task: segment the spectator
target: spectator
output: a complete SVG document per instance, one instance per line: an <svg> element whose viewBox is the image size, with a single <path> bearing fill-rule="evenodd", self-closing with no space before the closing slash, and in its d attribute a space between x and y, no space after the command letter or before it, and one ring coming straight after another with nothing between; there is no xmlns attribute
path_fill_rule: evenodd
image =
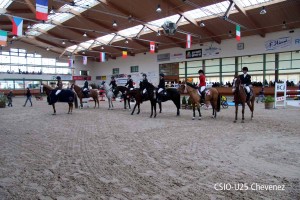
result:
<svg viewBox="0 0 300 200"><path fill-rule="evenodd" d="M12 107L13 105L12 104L12 100L13 94L11 89L10 91L7 95L8 103L8 107Z"/></svg>
<svg viewBox="0 0 300 200"><path fill-rule="evenodd" d="M261 91L260 89L259 95L256 102L257 104L259 100L260 101L263 102L265 98L264 93L264 86L262 86Z"/></svg>
<svg viewBox="0 0 300 200"><path fill-rule="evenodd" d="M25 107L27 103L28 99L30 101L31 105L32 108L32 103L31 98L32 96L29 88L27 86L26 98L27 96L27 98L24 105L23 106Z"/></svg>

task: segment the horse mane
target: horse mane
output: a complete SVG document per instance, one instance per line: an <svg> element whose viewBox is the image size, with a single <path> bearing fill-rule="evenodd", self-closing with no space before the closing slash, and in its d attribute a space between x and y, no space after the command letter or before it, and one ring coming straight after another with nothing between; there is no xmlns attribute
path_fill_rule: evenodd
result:
<svg viewBox="0 0 300 200"><path fill-rule="evenodd" d="M42 83L43 87L49 90L52 90L55 89L50 86L46 84Z"/></svg>
<svg viewBox="0 0 300 200"><path fill-rule="evenodd" d="M186 82L186 86L187 84L188 86L194 88L192 89L197 89L197 87L191 83L190 82Z"/></svg>

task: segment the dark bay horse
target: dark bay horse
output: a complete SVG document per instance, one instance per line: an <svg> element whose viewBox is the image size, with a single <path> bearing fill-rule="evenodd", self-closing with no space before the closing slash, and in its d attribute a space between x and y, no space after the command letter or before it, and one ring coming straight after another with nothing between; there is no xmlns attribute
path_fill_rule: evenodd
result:
<svg viewBox="0 0 300 200"><path fill-rule="evenodd" d="M94 89L91 89L88 95L88 99L90 97L92 97L95 103L95 104L94 108L96 108L96 102L98 105L98 109L99 107L99 95L98 90ZM82 102L83 97L84 99L84 95L82 91L82 88L77 85L73 84L72 84L71 88L74 88L75 91L80 100L80 104L81 108L83 107Z"/></svg>
<svg viewBox="0 0 300 200"><path fill-rule="evenodd" d="M117 86L114 91L114 96L117 97L120 91L124 99L124 109L128 108L127 107L126 103L127 104L128 104L129 109L131 109L130 102L130 98L128 98L127 93L128 95L129 88L128 88L124 86Z"/></svg>
<svg viewBox="0 0 300 200"><path fill-rule="evenodd" d="M180 114L180 92L175 88L168 88L164 91L166 91L166 94L162 96L160 96L161 101L164 102L170 100L172 100L175 105L177 109L177 116L181 115ZM157 103L159 104L160 114L162 110L161 103Z"/></svg>
<svg viewBox="0 0 300 200"><path fill-rule="evenodd" d="M47 96L47 102L50 103L48 104L53 106L54 115L56 114L55 103L58 102L64 102L68 103L69 107L68 114L72 114L73 106L73 101L75 104L75 108L78 108L78 104L77 97L76 93L71 90L63 89L57 96L56 93L57 89L54 89L48 85L44 84L41 85L43 85L43 89L45 92Z"/></svg>
<svg viewBox="0 0 300 200"><path fill-rule="evenodd" d="M151 106L151 112L150 119L153 115L153 111L154 113L154 119L156 116L156 94L155 87L151 84L149 82L147 86L145 86L141 81L140 86L140 88L134 88L134 89L129 91L128 94L128 98L134 97L132 98L134 98L136 102L132 112L131 113L132 116L134 112L137 106L138 106L138 110L137 114L141 113L140 112L140 105L143 101L147 101L150 100ZM142 93L144 89L148 89L147 90L146 94L142 95Z"/></svg>
<svg viewBox="0 0 300 200"><path fill-rule="evenodd" d="M251 121L253 118L254 106L255 98L255 94L256 93L252 92L253 95L250 98L248 102L247 102L246 101L247 95L243 86L241 83L240 79L238 76L234 81L233 85L233 89L235 106L235 118L234 123L236 123L237 119L238 109L238 105L241 104L242 104L242 121L240 122L244 123L244 117L245 103L247 103L247 104L251 112Z"/></svg>
<svg viewBox="0 0 300 200"><path fill-rule="evenodd" d="M184 93L186 90L188 94L189 94L192 101L193 111L193 121L195 118L195 108L196 106L199 114L199 118L197 119L201 120L200 102L201 98L201 97L198 92L198 88L192 84L187 82L186 84L182 84L178 89L181 93ZM217 112L221 111L220 110L220 107L221 97L217 89L213 88L208 88L210 89L206 89L206 93L205 100L206 105L207 105L211 104L213 109L212 118L216 118L217 116Z"/></svg>

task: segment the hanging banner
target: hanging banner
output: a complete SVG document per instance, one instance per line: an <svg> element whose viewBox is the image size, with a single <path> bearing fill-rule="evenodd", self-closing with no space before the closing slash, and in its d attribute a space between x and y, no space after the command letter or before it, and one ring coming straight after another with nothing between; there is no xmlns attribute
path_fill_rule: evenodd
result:
<svg viewBox="0 0 300 200"><path fill-rule="evenodd" d="M155 53L155 43L156 42L152 41L150 43L150 53Z"/></svg>
<svg viewBox="0 0 300 200"><path fill-rule="evenodd" d="M291 47L292 43L292 41L291 37L283 37L273 40L269 40L265 42L265 45L266 51L273 50L281 49L282 48Z"/></svg>

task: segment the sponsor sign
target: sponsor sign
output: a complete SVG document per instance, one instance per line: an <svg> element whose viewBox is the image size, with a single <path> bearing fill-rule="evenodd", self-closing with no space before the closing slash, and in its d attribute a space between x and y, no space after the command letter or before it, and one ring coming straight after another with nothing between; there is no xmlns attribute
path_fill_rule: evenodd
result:
<svg viewBox="0 0 300 200"><path fill-rule="evenodd" d="M291 37L283 37L273 40L269 40L265 42L265 45L266 51L273 50L275 50L283 48L290 47L292 43L292 41Z"/></svg>
<svg viewBox="0 0 300 200"><path fill-rule="evenodd" d="M85 77L88 79L86 80L91 80L91 76L78 76L73 76L73 80L84 80Z"/></svg>
<svg viewBox="0 0 300 200"><path fill-rule="evenodd" d="M159 62L166 61L170 61L170 53L166 53L162 54L158 54L157 57L157 61Z"/></svg>
<svg viewBox="0 0 300 200"><path fill-rule="evenodd" d="M202 49L197 49L195 50L190 50L186 51L186 59L197 58L202 57Z"/></svg>

